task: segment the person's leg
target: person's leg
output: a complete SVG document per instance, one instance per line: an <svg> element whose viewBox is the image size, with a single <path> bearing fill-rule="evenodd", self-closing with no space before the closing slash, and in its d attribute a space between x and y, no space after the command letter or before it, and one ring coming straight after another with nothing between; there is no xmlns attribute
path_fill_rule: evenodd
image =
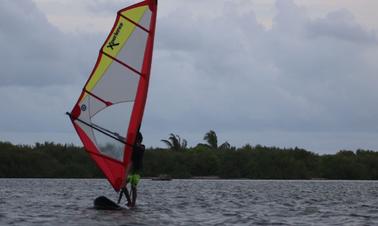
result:
<svg viewBox="0 0 378 226"><path fill-rule="evenodd" d="M132 184L131 189L132 197L132 201L131 206L134 207L135 207L137 196L137 186L133 186Z"/></svg>
<svg viewBox="0 0 378 226"><path fill-rule="evenodd" d="M127 206L131 206L132 202L131 201L129 190L128 192L127 188L125 188L124 193L126 197L127 201Z"/></svg>
<svg viewBox="0 0 378 226"><path fill-rule="evenodd" d="M122 188L119 194L119 196L117 204L119 204L122 198L124 191L123 193L124 188Z"/></svg>
<svg viewBox="0 0 378 226"><path fill-rule="evenodd" d="M136 203L137 195L137 185L139 184L140 176L139 174L133 174L132 177L132 179L130 183L131 185L131 201L132 199L131 206L133 206L134 207Z"/></svg>
<svg viewBox="0 0 378 226"><path fill-rule="evenodd" d="M130 206L131 205L131 201L130 194L127 188L127 184L130 183L132 178L129 175L126 182L126 184L121 190L119 195L118 204L119 204L122 198L123 194L124 194L127 200L127 206Z"/></svg>

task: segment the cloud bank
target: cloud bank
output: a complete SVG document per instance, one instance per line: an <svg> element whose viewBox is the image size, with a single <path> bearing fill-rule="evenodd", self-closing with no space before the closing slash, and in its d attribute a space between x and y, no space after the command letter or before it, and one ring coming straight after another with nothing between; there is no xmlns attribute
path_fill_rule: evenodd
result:
<svg viewBox="0 0 378 226"><path fill-rule="evenodd" d="M228 141L237 147L247 143L290 147L299 146L318 152L334 152L340 149L370 148L377 149L378 143L374 138L377 134L378 110L376 103L378 95L375 91L378 77L378 67L375 61L378 56L378 41L376 31L367 29L364 25L357 22L352 13L344 9L330 12L324 17L313 19L308 16L306 9L289 0L276 1L272 28L267 28L259 23L251 1L215 1L160 2L156 41L149 96L143 126L147 145L162 146L160 139L166 138L170 132L174 132L187 139L192 146L201 141L204 134L211 129L216 130L220 141ZM79 142L64 114L74 104L82 86L94 65L98 50L106 35L102 33L77 32L67 33L52 25L34 3L27 1L0 1L0 45L3 50L0 54L1 76L0 93L5 103L0 121L2 138L18 143L42 141L44 137L59 142ZM94 13L108 6L89 3L86 9ZM116 7L113 2L109 7ZM209 11L210 4L214 9Z"/></svg>

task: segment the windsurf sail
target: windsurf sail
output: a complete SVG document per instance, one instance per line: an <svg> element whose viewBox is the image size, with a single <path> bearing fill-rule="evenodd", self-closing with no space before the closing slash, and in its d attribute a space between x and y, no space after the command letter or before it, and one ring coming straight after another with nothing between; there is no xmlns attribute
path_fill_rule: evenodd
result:
<svg viewBox="0 0 378 226"><path fill-rule="evenodd" d="M98 59L90 76L86 83L78 100L69 116L86 150L99 167L115 190L119 191L124 184L127 177L127 171L131 158L133 146L142 121L147 95L153 51L155 29L157 9L157 0L146 0L119 10L115 22L111 31L99 52Z"/></svg>

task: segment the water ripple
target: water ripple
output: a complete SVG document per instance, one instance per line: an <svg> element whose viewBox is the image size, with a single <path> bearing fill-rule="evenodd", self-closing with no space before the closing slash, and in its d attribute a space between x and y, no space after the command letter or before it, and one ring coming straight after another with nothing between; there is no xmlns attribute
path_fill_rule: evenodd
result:
<svg viewBox="0 0 378 226"><path fill-rule="evenodd" d="M139 191L138 206L133 209L124 209L120 211L101 211L93 209L93 199L100 195L105 195L115 200L117 196L105 180L90 179L0 179L0 225L117 225L121 226L132 225L378 225L378 182L372 181L290 181L268 180L184 180L160 181L142 180Z"/></svg>

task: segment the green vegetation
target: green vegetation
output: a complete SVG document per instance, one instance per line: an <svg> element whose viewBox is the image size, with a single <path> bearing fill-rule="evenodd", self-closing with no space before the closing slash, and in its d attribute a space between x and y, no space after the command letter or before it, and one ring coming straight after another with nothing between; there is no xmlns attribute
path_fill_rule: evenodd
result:
<svg viewBox="0 0 378 226"><path fill-rule="evenodd" d="M82 148L71 145L64 145L45 142L44 144L36 143L33 147L25 145L13 145L8 142L0 142L0 177L7 177L26 178L31 177L44 178L81 178L102 177L102 174L91 160L86 152Z"/></svg>
<svg viewBox="0 0 378 226"><path fill-rule="evenodd" d="M374 180L378 179L378 152L367 150L348 151L344 150L332 155L320 155L298 148L283 149L275 147L266 147L259 145L254 146L246 145L240 148L231 147L227 142L219 146L215 132L210 130L204 137L206 144L199 144L195 147L188 148L186 140L181 138L177 135L171 133L167 140L161 140L167 145L167 149L148 148L145 153L143 177L153 177L166 174L176 178L185 178L211 176L216 176L222 178L278 179L307 179L316 178L339 179L363 179ZM46 142L42 144L38 143L32 146L24 145L14 145L8 142L0 142L0 177L25 177L68 178L97 178L103 176L83 148L72 145L63 145Z"/></svg>

